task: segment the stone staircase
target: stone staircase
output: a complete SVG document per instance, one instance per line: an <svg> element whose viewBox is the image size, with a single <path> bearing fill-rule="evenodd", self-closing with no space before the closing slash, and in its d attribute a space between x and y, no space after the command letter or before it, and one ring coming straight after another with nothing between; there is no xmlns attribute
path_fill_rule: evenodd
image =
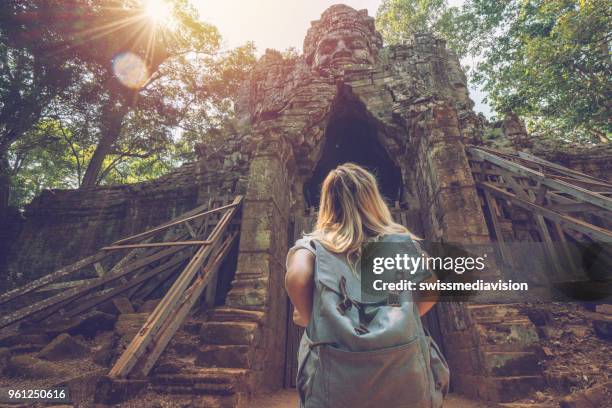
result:
<svg viewBox="0 0 612 408"><path fill-rule="evenodd" d="M210 311L206 319L190 317L176 334L151 374L149 390L161 395L173 395L192 401L194 406L227 407L246 407L253 391L256 371L260 368L255 365L254 354L259 341L260 326L264 313L255 311L235 309L226 307L220 307Z"/></svg>
<svg viewBox="0 0 612 408"><path fill-rule="evenodd" d="M501 403L514 401L544 386L544 380L539 362L541 353L539 344L539 338L536 328L529 318L521 313L520 309L511 304L498 305L469 305L468 308L476 326L480 345L482 370L486 375L479 391L479 397L484 400L503 402Z"/></svg>

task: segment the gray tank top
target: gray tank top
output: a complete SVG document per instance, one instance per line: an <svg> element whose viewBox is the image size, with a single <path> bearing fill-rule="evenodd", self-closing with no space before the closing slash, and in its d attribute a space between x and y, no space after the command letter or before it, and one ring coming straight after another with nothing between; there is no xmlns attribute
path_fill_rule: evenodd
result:
<svg viewBox="0 0 612 408"><path fill-rule="evenodd" d="M296 241L296 245L290 249L288 256L297 248L306 248L315 255L313 306L311 318L302 337L298 352L297 388L300 398L300 408L437 408L442 406L442 401L448 390L448 378L435 378L432 366L439 356L432 357L431 338L425 334L416 306L409 291L401 292L397 305L391 305L386 302L361 302L361 284L351 269L344 255L332 253L315 240L305 237ZM418 244L407 234L393 234L382 237L379 241L404 243L407 253L420 254Z"/></svg>

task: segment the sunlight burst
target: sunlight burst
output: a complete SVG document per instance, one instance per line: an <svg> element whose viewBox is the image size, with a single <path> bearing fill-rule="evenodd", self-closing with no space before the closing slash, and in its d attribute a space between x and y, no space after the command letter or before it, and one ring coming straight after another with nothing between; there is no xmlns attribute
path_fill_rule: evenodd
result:
<svg viewBox="0 0 612 408"><path fill-rule="evenodd" d="M170 18L171 9L170 6L166 0L144 0L144 5L146 16L156 23L160 23L166 19Z"/></svg>

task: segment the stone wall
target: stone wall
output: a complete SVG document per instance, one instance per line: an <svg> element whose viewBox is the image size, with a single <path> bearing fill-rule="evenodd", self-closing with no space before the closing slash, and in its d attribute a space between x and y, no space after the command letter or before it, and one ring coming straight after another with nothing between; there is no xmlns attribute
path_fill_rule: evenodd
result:
<svg viewBox="0 0 612 408"><path fill-rule="evenodd" d="M246 192L246 161L227 155L223 161L215 162L214 158L187 164L167 175L153 181L124 185L77 190L46 190L28 205L14 233L8 253L7 268L2 280L2 286L7 289L24 283L51 272L93 253L99 248L120 238L140 232L169 220L199 205L211 202L217 198Z"/></svg>

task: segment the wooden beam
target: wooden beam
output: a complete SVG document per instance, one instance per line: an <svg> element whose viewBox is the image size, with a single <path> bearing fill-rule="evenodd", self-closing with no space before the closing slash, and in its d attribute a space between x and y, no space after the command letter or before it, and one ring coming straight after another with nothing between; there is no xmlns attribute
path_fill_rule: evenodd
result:
<svg viewBox="0 0 612 408"><path fill-rule="evenodd" d="M100 262L96 262L95 264L94 262L94 268L98 277L102 277L107 274Z"/></svg>
<svg viewBox="0 0 612 408"><path fill-rule="evenodd" d="M572 196L584 202L587 202L612 212L612 199L577 186L572 185L564 181L548 178L541 173L521 165L502 158L483 150L471 147L465 147L472 154L498 166L514 173L531 179L552 188Z"/></svg>
<svg viewBox="0 0 612 408"><path fill-rule="evenodd" d="M92 279L90 283L84 284L31 305L20 309L10 314L0 317L0 328L2 328L24 319L46 309L56 305L70 301L91 291L99 287L114 281L151 263L173 254L185 248L186 247L171 247L155 254L142 259L139 259L121 268L116 272L111 274L110 273L101 278Z"/></svg>
<svg viewBox="0 0 612 408"><path fill-rule="evenodd" d="M42 287L50 284L62 278L69 276L77 271L86 267L108 256L103 250L60 269L50 274L46 275L23 286L12 290L0 295L0 305L8 302Z"/></svg>
<svg viewBox="0 0 612 408"><path fill-rule="evenodd" d="M133 248L145 248L160 247L173 246L208 245L212 243L209 241L203 241L183 241L167 242L151 243L135 244L115 245L101 248L106 251L112 250L117 250Z"/></svg>
<svg viewBox="0 0 612 408"><path fill-rule="evenodd" d="M232 208L238 205L235 202L230 204L199 213L197 214L182 218L152 229L129 237L113 242L112 246L113 245L118 245L123 244L136 239L144 238L157 233L161 231L188 221L202 217L221 211Z"/></svg>
<svg viewBox="0 0 612 408"><path fill-rule="evenodd" d="M535 162L546 166L556 170L563 173L573 175L576 179L585 181L586 182L591 182L602 183L612 188L612 185L606 181L572 169L560 165L522 151L519 151L518 154L520 158Z"/></svg>
<svg viewBox="0 0 612 408"><path fill-rule="evenodd" d="M62 282L50 284L42 287L35 290L36 293L46 292L50 291L67 289L91 282L91 279L82 279L84 280L79 280Z"/></svg>
<svg viewBox="0 0 612 408"><path fill-rule="evenodd" d="M149 351L134 369L137 376L142 377L146 377L157 361L178 329L184 321L206 287L213 282L220 266L227 255L237 235L236 231L224 241L215 257L204 269L202 273L186 291L182 303L172 315L172 319L168 319L165 326L161 330L149 346Z"/></svg>
<svg viewBox="0 0 612 408"><path fill-rule="evenodd" d="M487 182L476 182L478 187L485 188L494 195L510 200L513 204L531 211L538 213L554 222L558 222L560 225L574 229L590 237L590 238L604 242L612 242L612 231L598 227L587 222L570 216L558 213L549 209L519 198L514 195Z"/></svg>
<svg viewBox="0 0 612 408"><path fill-rule="evenodd" d="M503 232L499 223L498 210L497 203L496 205L495 200L488 191L484 190L483 192L486 200L489 211L496 236L500 246L502 257L509 265L513 265L512 257L511 257L507 247L503 236Z"/></svg>
<svg viewBox="0 0 612 408"><path fill-rule="evenodd" d="M191 256L191 255L187 253L179 256L133 279L128 280L126 283L121 285L102 295L93 298L81 303L76 307L66 312L70 316L75 316L85 312L107 300L108 300L123 293L129 289L167 270L179 265Z"/></svg>
<svg viewBox="0 0 612 408"><path fill-rule="evenodd" d="M147 352L149 346L170 315L174 313L186 289L207 258L216 248L217 244L227 228L243 196L238 196L230 206L226 206L227 211L210 234L209 240L215 243L211 245L202 246L195 254L164 297L159 303L149 317L142 330L136 335L110 371L108 375L115 378L125 378L136 364L142 355Z"/></svg>

